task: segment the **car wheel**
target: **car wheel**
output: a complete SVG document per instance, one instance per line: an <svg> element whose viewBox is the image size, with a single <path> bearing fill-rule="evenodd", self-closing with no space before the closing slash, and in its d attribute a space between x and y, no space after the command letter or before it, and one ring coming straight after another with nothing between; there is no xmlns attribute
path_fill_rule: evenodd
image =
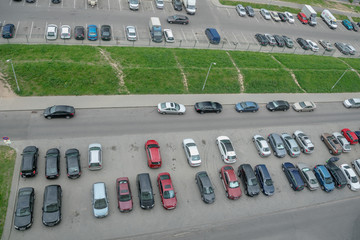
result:
<svg viewBox="0 0 360 240"><path fill-rule="evenodd" d="M324 186L321 185L321 189L324 190Z"/></svg>
<svg viewBox="0 0 360 240"><path fill-rule="evenodd" d="M229 195L227 191L226 193L226 197L229 198Z"/></svg>
<svg viewBox="0 0 360 240"><path fill-rule="evenodd" d="M50 120L51 118L51 116L46 116L48 117L46 118Z"/></svg>
<svg viewBox="0 0 360 240"><path fill-rule="evenodd" d="M282 110L285 111L287 111L287 109Z"/></svg>
<svg viewBox="0 0 360 240"><path fill-rule="evenodd" d="M165 112L160 113L164 115L167 113Z"/></svg>
<svg viewBox="0 0 360 240"><path fill-rule="evenodd" d="M348 184L348 187L351 191L351 186L352 185Z"/></svg>
<svg viewBox="0 0 360 240"><path fill-rule="evenodd" d="M221 112L219 111L218 109L216 112L217 114Z"/></svg>
<svg viewBox="0 0 360 240"><path fill-rule="evenodd" d="M66 119L70 119L70 116L66 116Z"/></svg>
<svg viewBox="0 0 360 240"><path fill-rule="evenodd" d="M222 176L220 171L219 174L220 179L222 179Z"/></svg>
<svg viewBox="0 0 360 240"><path fill-rule="evenodd" d="M333 151L331 150L329 150L330 154L333 154Z"/></svg>
<svg viewBox="0 0 360 240"><path fill-rule="evenodd" d="M172 24L174 22L170 21L168 22Z"/></svg>
<svg viewBox="0 0 360 240"><path fill-rule="evenodd" d="M204 114L204 112L202 111L200 111L200 114Z"/></svg>
<svg viewBox="0 0 360 240"><path fill-rule="evenodd" d="M177 114L179 115L183 115L183 113L181 112L179 113Z"/></svg>
<svg viewBox="0 0 360 240"><path fill-rule="evenodd" d="M277 156L277 154L278 153L274 152L274 156Z"/></svg>
<svg viewBox="0 0 360 240"><path fill-rule="evenodd" d="M255 113L257 111L255 110L252 112Z"/></svg>
<svg viewBox="0 0 360 240"><path fill-rule="evenodd" d="M204 197L202 195L201 197L202 201L204 201Z"/></svg>
<svg viewBox="0 0 360 240"><path fill-rule="evenodd" d="M301 147L301 152L304 153L304 149L302 148Z"/></svg>
<svg viewBox="0 0 360 240"><path fill-rule="evenodd" d="M186 25L188 23L184 22L183 25Z"/></svg>
<svg viewBox="0 0 360 240"><path fill-rule="evenodd" d="M274 112L276 110L272 109L271 111Z"/></svg>
<svg viewBox="0 0 360 240"><path fill-rule="evenodd" d="M246 188L245 190L245 194L248 195L248 192Z"/></svg>
<svg viewBox="0 0 360 240"><path fill-rule="evenodd" d="M293 188L293 184L291 183L290 182L290 187Z"/></svg>
<svg viewBox="0 0 360 240"><path fill-rule="evenodd" d="M322 136L321 135L321 140L324 141L324 137Z"/></svg>

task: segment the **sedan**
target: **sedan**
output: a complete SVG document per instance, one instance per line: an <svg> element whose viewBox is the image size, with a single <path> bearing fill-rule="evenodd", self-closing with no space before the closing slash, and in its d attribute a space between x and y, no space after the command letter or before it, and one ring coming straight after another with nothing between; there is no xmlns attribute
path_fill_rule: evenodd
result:
<svg viewBox="0 0 360 240"><path fill-rule="evenodd" d="M150 168L157 168L161 167L162 163L160 152L160 147L157 141L153 140L148 140L145 145L145 149L147 156L147 163Z"/></svg>
<svg viewBox="0 0 360 240"><path fill-rule="evenodd" d="M250 101L246 101L244 102L240 102L235 105L235 110L238 112L257 112L259 109L259 107L257 103L255 102Z"/></svg>
<svg viewBox="0 0 360 240"><path fill-rule="evenodd" d="M133 26L126 26L126 36L128 41L136 41L137 39L136 28Z"/></svg>
<svg viewBox="0 0 360 240"><path fill-rule="evenodd" d="M238 168L237 174L242 181L244 185L245 189L245 194L251 197L253 197L259 194L260 192L260 187L257 178L253 169L250 164L241 164Z"/></svg>
<svg viewBox="0 0 360 240"><path fill-rule="evenodd" d="M344 174L347 180L348 185L349 189L353 191L357 191L360 190L360 184L358 178L355 173L350 167L348 164L344 164L340 165L340 167L341 170Z"/></svg>
<svg viewBox="0 0 360 240"><path fill-rule="evenodd" d="M350 53L350 51L347 46L343 43L339 42L335 42L335 44L334 44L337 49L342 53L345 55L349 55Z"/></svg>
<svg viewBox="0 0 360 240"><path fill-rule="evenodd" d="M255 36L257 40L260 44L260 45L265 46L269 45L269 41L264 34L259 34L259 33L255 35Z"/></svg>
<svg viewBox="0 0 360 240"><path fill-rule="evenodd" d="M101 37L102 40L107 41L111 40L111 26L109 25L102 25L100 29Z"/></svg>
<svg viewBox="0 0 360 240"><path fill-rule="evenodd" d="M261 10L260 8L260 13L266 20L270 20L271 18L269 11L263 8Z"/></svg>
<svg viewBox="0 0 360 240"><path fill-rule="evenodd" d="M33 222L33 218L34 206L35 195L34 188L30 187L26 187L24 188L20 188L18 192L17 201L14 214L14 225L15 229L20 230L25 230L31 227Z"/></svg>
<svg viewBox="0 0 360 240"><path fill-rule="evenodd" d="M42 208L43 212L42 217L42 221L44 225L50 227L59 224L62 218L61 210L62 208L62 190L60 185L49 185L45 187L45 188L43 200L43 206Z"/></svg>
<svg viewBox="0 0 360 240"><path fill-rule="evenodd" d="M246 6L245 9L248 16L253 17L255 16L255 13L252 7L250 6Z"/></svg>
<svg viewBox="0 0 360 240"><path fill-rule="evenodd" d="M270 111L287 111L290 107L289 103L287 101L281 100L277 100L267 103L266 108Z"/></svg>
<svg viewBox="0 0 360 240"><path fill-rule="evenodd" d="M286 150L290 157L296 157L300 156L300 149L298 145L294 139L288 134L287 133L283 133L282 132L281 137L284 143L285 147Z"/></svg>
<svg viewBox="0 0 360 240"><path fill-rule="evenodd" d="M313 52L315 52L319 51L319 49L318 45L314 42L310 40L306 40L306 41L308 44L310 48Z"/></svg>
<svg viewBox="0 0 360 240"><path fill-rule="evenodd" d="M359 26L354 22L351 22L352 26L353 26L353 30L356 32L360 31L359 30Z"/></svg>
<svg viewBox="0 0 360 240"><path fill-rule="evenodd" d="M159 188L160 196L163 207L167 210L175 209L177 204L177 200L175 191L172 182L170 175L168 172L162 172L164 173L159 173L157 179L157 184Z"/></svg>
<svg viewBox="0 0 360 240"><path fill-rule="evenodd" d="M275 46L277 43L275 39L272 35L268 34L264 34L267 39L268 39L270 47L271 46Z"/></svg>
<svg viewBox="0 0 360 240"><path fill-rule="evenodd" d="M329 172L325 166L323 165L317 165L314 167L314 171L316 178L317 178L322 190L323 190L326 192L330 192L334 190L335 189L335 185L331 176Z"/></svg>
<svg viewBox="0 0 360 240"><path fill-rule="evenodd" d="M81 173L80 155L79 151L77 149L73 148L74 149L68 149L65 154L66 162L67 174L68 178L72 179L80 177L82 172Z"/></svg>
<svg viewBox="0 0 360 240"><path fill-rule="evenodd" d="M288 22L292 24L294 23L294 19L293 15L289 12L284 12L284 13L286 16Z"/></svg>
<svg viewBox="0 0 360 240"><path fill-rule="evenodd" d="M284 47L285 45L284 39L280 36L279 35L275 35L273 36L276 41L278 47Z"/></svg>
<svg viewBox="0 0 360 240"><path fill-rule="evenodd" d="M201 164L201 160L199 152L195 142L193 139L187 138L189 139L184 139L182 144L185 152L186 157L190 166L194 167L196 166L200 166Z"/></svg>
<svg viewBox="0 0 360 240"><path fill-rule="evenodd" d="M328 147L330 154L337 155L341 154L342 150L342 147L337 139L332 135L328 133L324 133L321 135L321 139L325 144Z"/></svg>
<svg viewBox="0 0 360 240"><path fill-rule="evenodd" d="M239 3L236 7L236 10L240 17L241 16L243 17L246 16L246 11L244 7L240 4Z"/></svg>
<svg viewBox="0 0 360 240"><path fill-rule="evenodd" d="M294 45L294 43L292 39L284 35L282 36L286 46L289 48L292 48Z"/></svg>
<svg viewBox="0 0 360 240"><path fill-rule="evenodd" d="M349 30L353 30L353 26L351 22L347 19L346 19L342 21L342 24Z"/></svg>
<svg viewBox="0 0 360 240"><path fill-rule="evenodd" d="M163 31L164 37L166 42L170 43L174 43L175 41L173 33L171 29L164 29Z"/></svg>
<svg viewBox="0 0 360 240"><path fill-rule="evenodd" d="M195 174L195 181L198 186L200 192L201 198L205 203L209 204L214 202L215 201L215 197L214 188L208 175L206 171L202 171Z"/></svg>
<svg viewBox="0 0 360 240"><path fill-rule="evenodd" d="M314 145L309 138L305 133L299 130L298 130L293 133L293 137L297 142L300 147L302 152L308 154L312 153L314 150Z"/></svg>
<svg viewBox="0 0 360 240"><path fill-rule="evenodd" d="M189 22L189 18L187 16L181 15L172 15L174 16L169 16L167 20L168 23L186 24L190 23Z"/></svg>
<svg viewBox="0 0 360 240"><path fill-rule="evenodd" d="M307 112L314 111L316 108L316 106L314 102L308 101L304 101L302 102L297 102L292 105L293 109L298 112Z"/></svg>
<svg viewBox="0 0 360 240"><path fill-rule="evenodd" d="M74 36L76 40L84 40L85 36L85 28L82 26L76 26L74 29Z"/></svg>
<svg viewBox="0 0 360 240"><path fill-rule="evenodd" d="M221 156L222 160L226 163L235 163L237 160L236 154L231 141L230 141L229 137L225 136L220 136L216 139L216 143L219 149Z"/></svg>
<svg viewBox="0 0 360 240"><path fill-rule="evenodd" d="M308 21L304 13L300 12L297 14L297 16L298 18L301 23L306 24L308 23Z"/></svg>
<svg viewBox="0 0 360 240"><path fill-rule="evenodd" d="M321 40L319 40L319 44L327 51L333 51L334 49L332 45L329 41Z"/></svg>
<svg viewBox="0 0 360 240"><path fill-rule="evenodd" d="M301 38L297 38L296 40L301 47L302 48L305 50L309 50L310 48L309 44L308 43L305 39Z"/></svg>
<svg viewBox="0 0 360 240"><path fill-rule="evenodd" d="M287 20L287 18L285 14L280 12L278 12L278 15L280 19L282 22L286 22Z"/></svg>
<svg viewBox="0 0 360 240"><path fill-rule="evenodd" d="M351 164L352 166L360 177L360 159L357 159L351 162Z"/></svg>
<svg viewBox="0 0 360 240"><path fill-rule="evenodd" d="M252 140L254 143L259 155L262 157L267 157L271 155L270 147L269 146L266 140L260 135L254 135L252 139Z"/></svg>
<svg viewBox="0 0 360 240"><path fill-rule="evenodd" d="M199 102L195 103L194 107L196 112L203 114L204 113L208 113L212 112L219 113L222 111L222 106L221 104L217 102L206 101L204 102Z"/></svg>
<svg viewBox="0 0 360 240"><path fill-rule="evenodd" d="M185 113L186 109L184 105L173 102L163 102L158 104L158 112L162 114L176 114L181 115Z"/></svg>
<svg viewBox="0 0 360 240"><path fill-rule="evenodd" d="M129 179L126 177L121 177L116 179L116 185L118 201L118 207L121 213L122 212L130 212L133 208L133 204L131 192L130 187Z"/></svg>
<svg viewBox="0 0 360 240"><path fill-rule="evenodd" d="M273 20L277 22L281 21L281 20L277 12L271 11L270 14Z"/></svg>
<svg viewBox="0 0 360 240"><path fill-rule="evenodd" d="M21 164L20 173L21 177L32 177L36 175L37 173L37 163L39 152L38 154L39 150L36 146L29 146L25 147L22 153L22 160Z"/></svg>
<svg viewBox="0 0 360 240"><path fill-rule="evenodd" d="M285 157L286 153L285 146L284 148L284 143L282 139L279 135L275 133L271 133L270 135L269 133L267 140L269 143L272 149L273 149L274 155L280 158Z"/></svg>
<svg viewBox="0 0 360 240"><path fill-rule="evenodd" d="M345 43L345 46L348 48L350 56L351 55L355 55L356 54L356 50L352 45Z"/></svg>
<svg viewBox="0 0 360 240"><path fill-rule="evenodd" d="M261 189L264 194L264 195L269 196L273 195L275 191L275 186L274 188L273 182L266 166L267 165L261 164L255 166L255 175L257 176L260 186Z"/></svg>
<svg viewBox="0 0 360 240"><path fill-rule="evenodd" d="M360 108L360 98L349 98L351 99L346 99L343 103L346 108Z"/></svg>
<svg viewBox="0 0 360 240"><path fill-rule="evenodd" d="M235 200L240 198L242 194L240 187L240 184L237 178L234 170L232 166L228 165L226 165L221 168L219 173L220 179L221 179L226 193L226 197L232 200Z"/></svg>
<svg viewBox="0 0 360 240"><path fill-rule="evenodd" d="M98 38L98 33L97 26L95 25L89 25L87 30L88 36L87 34L88 40L92 41L96 41Z"/></svg>
<svg viewBox="0 0 360 240"><path fill-rule="evenodd" d="M71 37L71 27L68 25L62 25L61 28L60 38L63 39L70 39Z"/></svg>
<svg viewBox="0 0 360 240"><path fill-rule="evenodd" d="M51 107L49 107L46 109L45 109L43 114L45 118L49 119L56 118L64 118L69 119L75 116L75 111L74 107L65 105L55 105Z"/></svg>
<svg viewBox="0 0 360 240"><path fill-rule="evenodd" d="M49 149L46 153L45 162L45 175L47 179L55 179L59 177L60 171L60 153L59 149L55 148L51 148L53 149Z"/></svg>
<svg viewBox="0 0 360 240"><path fill-rule="evenodd" d="M337 139L340 144L342 148L342 151L345 152L349 152L351 151L351 147L350 144L343 135L338 132L334 132L332 135Z"/></svg>
<svg viewBox="0 0 360 240"><path fill-rule="evenodd" d="M14 24L7 24L2 27L2 37L7 39L15 37L14 36L15 32L15 28Z"/></svg>
<svg viewBox="0 0 360 240"><path fill-rule="evenodd" d="M353 144L357 144L359 141L358 137L357 136L354 132L347 128L345 128L341 130L341 132L348 142L353 145Z"/></svg>
<svg viewBox="0 0 360 240"><path fill-rule="evenodd" d="M46 34L46 39L49 40L56 40L57 38L57 32L58 28L57 25L53 24L49 24L47 25Z"/></svg>
<svg viewBox="0 0 360 240"><path fill-rule="evenodd" d="M312 190L316 190L321 187L320 186L313 172L307 164L303 163L299 163L298 162L297 167L304 182L306 187L308 187L309 190L314 191Z"/></svg>
<svg viewBox="0 0 360 240"><path fill-rule="evenodd" d="M283 164L282 162L282 169L289 182L291 188L295 191L299 191L303 190L305 185L300 175L299 171L292 163L288 162L284 162Z"/></svg>

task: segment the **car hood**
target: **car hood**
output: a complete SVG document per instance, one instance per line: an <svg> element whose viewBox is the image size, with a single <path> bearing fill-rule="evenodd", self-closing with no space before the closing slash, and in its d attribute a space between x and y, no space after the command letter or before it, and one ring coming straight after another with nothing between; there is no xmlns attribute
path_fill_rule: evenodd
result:
<svg viewBox="0 0 360 240"><path fill-rule="evenodd" d="M51 107L49 107L45 109L43 114L44 116L48 116L50 113L50 111Z"/></svg>
<svg viewBox="0 0 360 240"><path fill-rule="evenodd" d="M176 197L168 199L163 199L163 204L164 208L169 209L175 208L177 203Z"/></svg>
<svg viewBox="0 0 360 240"><path fill-rule="evenodd" d="M55 211L57 212L44 212L43 215L43 222L45 222L49 224L55 223L60 220L60 211Z"/></svg>
<svg viewBox="0 0 360 240"><path fill-rule="evenodd" d="M184 105L180 104L179 103L180 108L179 112L181 112L185 113L186 109L186 107Z"/></svg>
<svg viewBox="0 0 360 240"><path fill-rule="evenodd" d="M294 103L293 106L295 109L300 110L302 109L299 103L297 102L298 103Z"/></svg>
<svg viewBox="0 0 360 240"><path fill-rule="evenodd" d="M106 207L102 209L97 209L93 208L94 216L99 218L104 217L106 217L108 214L108 207Z"/></svg>
<svg viewBox="0 0 360 240"><path fill-rule="evenodd" d="M25 227L31 223L31 214L27 215L29 216L24 216L22 217L16 216L14 220L14 225L19 228L21 228Z"/></svg>
<svg viewBox="0 0 360 240"><path fill-rule="evenodd" d="M264 184L263 189L263 190L265 194L270 196L274 194L275 190L274 186L268 186Z"/></svg>
<svg viewBox="0 0 360 240"><path fill-rule="evenodd" d="M238 188L230 188L228 189L228 193L230 198L239 198L241 195L241 191L240 187L236 187Z"/></svg>
<svg viewBox="0 0 360 240"><path fill-rule="evenodd" d="M204 194L203 197L205 202L208 203L213 203L215 200L215 194L213 193L209 194Z"/></svg>
<svg viewBox="0 0 360 240"><path fill-rule="evenodd" d="M260 191L259 185L254 185L256 186L248 186L247 190L249 195L252 196L258 195Z"/></svg>

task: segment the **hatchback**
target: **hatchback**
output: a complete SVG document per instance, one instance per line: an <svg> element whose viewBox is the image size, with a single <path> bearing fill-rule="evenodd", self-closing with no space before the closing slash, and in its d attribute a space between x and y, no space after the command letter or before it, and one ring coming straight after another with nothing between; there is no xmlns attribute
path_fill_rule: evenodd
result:
<svg viewBox="0 0 360 240"><path fill-rule="evenodd" d="M159 189L160 196L162 203L163 207L167 210L175 209L177 204L176 192L175 192L170 175L168 172L162 172L164 173L159 173L157 178L157 182Z"/></svg>
<svg viewBox="0 0 360 240"><path fill-rule="evenodd" d="M335 186L332 178L329 172L324 165L317 165L314 167L314 171L316 178L317 178L322 190L323 190L326 192L330 192L334 190L335 188Z"/></svg>
<svg viewBox="0 0 360 240"><path fill-rule="evenodd" d="M136 28L133 26L127 26L126 29L126 36L128 41L136 41L137 39Z"/></svg>
<svg viewBox="0 0 360 240"><path fill-rule="evenodd" d="M304 182L306 187L308 187L309 190L313 190L312 191L317 189L321 187L320 186L313 172L309 166L307 164L303 163L299 163L298 162L297 167Z"/></svg>
<svg viewBox="0 0 360 240"><path fill-rule="evenodd" d="M298 145L294 139L288 134L287 133L283 133L282 132L281 137L284 143L285 147L286 150L290 157L296 157L300 156L300 149Z"/></svg>
<svg viewBox="0 0 360 240"><path fill-rule="evenodd" d="M202 165L201 164L201 160L199 152L195 142L193 139L188 138L183 140L183 146L186 157L189 164L189 165L193 167Z"/></svg>
<svg viewBox="0 0 360 240"><path fill-rule="evenodd" d="M118 203L118 207L121 213L122 212L128 212L132 210L133 208L133 202L132 197L129 180L127 177L121 177L116 179L116 184Z"/></svg>
<svg viewBox="0 0 360 240"><path fill-rule="evenodd" d="M102 157L102 148L101 144L95 143L94 144L90 144L88 148L88 162L89 170L98 170L102 169L103 162Z"/></svg>
<svg viewBox="0 0 360 240"><path fill-rule="evenodd" d="M111 35L111 26L109 25L102 25L100 29L101 37L102 40L106 41L110 41L112 36Z"/></svg>
<svg viewBox="0 0 360 240"><path fill-rule="evenodd" d="M71 27L68 25L62 25L61 28L60 38L63 39L70 39L71 37Z"/></svg>
<svg viewBox="0 0 360 240"><path fill-rule="evenodd" d="M308 136L303 132L299 130L298 130L293 133L293 137L297 142L302 152L308 154L312 153L314 150L314 145Z"/></svg>
<svg viewBox="0 0 360 240"><path fill-rule="evenodd" d="M181 15L172 15L174 16L169 16L167 20L168 23L186 24L190 23L189 22L189 18L187 16Z"/></svg>
<svg viewBox="0 0 360 240"><path fill-rule="evenodd" d="M255 174L257 177L262 191L264 195L269 196L273 195L275 191L275 186L274 188L273 182L267 168L265 164L260 164L255 166Z"/></svg>
<svg viewBox="0 0 360 240"><path fill-rule="evenodd" d="M340 167L341 170L344 174L347 180L347 184L350 190L355 191L356 191L360 190L360 184L358 178L355 173L350 167L348 164L342 164Z"/></svg>
<svg viewBox="0 0 360 240"><path fill-rule="evenodd" d="M109 201L107 195L106 186L104 182L98 182L93 184L92 191L92 199L93 213L96 218L102 218L107 216L109 211Z"/></svg>
<svg viewBox="0 0 360 240"><path fill-rule="evenodd" d="M297 14L297 16L298 18L301 23L306 24L308 23L308 21L304 13L300 12Z"/></svg>
<svg viewBox="0 0 360 240"><path fill-rule="evenodd" d="M85 28L82 26L75 26L74 31L74 36L76 40L84 40L85 36Z"/></svg>
<svg viewBox="0 0 360 240"><path fill-rule="evenodd" d="M60 153L59 149L55 148L51 148L53 149L49 149L46 153L45 162L45 175L47 179L55 179L59 177L60 173Z"/></svg>
<svg viewBox="0 0 360 240"><path fill-rule="evenodd" d="M62 206L62 189L60 185L49 185L45 187L43 202L43 208L42 221L45 226L54 226L60 223L62 216L61 212Z"/></svg>
<svg viewBox="0 0 360 240"><path fill-rule="evenodd" d="M7 25L3 26L2 31L2 37L7 39L15 37L14 36L15 32L15 28L14 24L5 24Z"/></svg>
<svg viewBox="0 0 360 240"><path fill-rule="evenodd" d="M238 112L257 112L259 109L259 107L257 103L256 102L248 101L243 101L245 102L240 102L235 105L235 110Z"/></svg>
<svg viewBox="0 0 360 240"><path fill-rule="evenodd" d="M31 227L33 222L34 203L35 199L35 193L34 188L30 187L26 187L24 188L20 188L18 192L17 201L14 214L14 225L15 229L20 230L25 230Z"/></svg>
<svg viewBox="0 0 360 240"><path fill-rule="evenodd" d="M353 30L353 26L351 22L347 19L346 19L342 21L342 24L349 30Z"/></svg>
<svg viewBox="0 0 360 240"><path fill-rule="evenodd" d="M201 198L204 202L209 204L214 202L215 201L215 197L214 188L208 175L206 171L202 171L195 174L195 181L198 186L200 192Z"/></svg>
<svg viewBox="0 0 360 240"><path fill-rule="evenodd" d="M182 11L182 1L180 0L172 0L172 5L173 3L174 10L178 11Z"/></svg>
<svg viewBox="0 0 360 240"><path fill-rule="evenodd" d="M50 25L47 25L46 35L46 39L49 40L56 40L57 38L57 29L58 29L57 25L53 24L48 24Z"/></svg>
<svg viewBox="0 0 360 240"><path fill-rule="evenodd" d="M226 165L221 168L219 173L220 179L221 179L226 193L226 197L232 200L235 200L240 198L242 194L240 187L240 185L235 173L234 169L230 165Z"/></svg>
<svg viewBox="0 0 360 240"><path fill-rule="evenodd" d="M216 138L216 143L219 149L221 156L222 160L226 163L235 163L237 159L236 154L231 141L230 141L229 137L225 136L220 136Z"/></svg>
<svg viewBox="0 0 360 240"><path fill-rule="evenodd" d="M346 139L347 139L350 144L357 144L359 141L357 136L354 132L347 128L345 128L341 130L341 132Z"/></svg>
<svg viewBox="0 0 360 240"><path fill-rule="evenodd" d="M28 147L24 148L22 155L22 160L20 172L21 177L32 177L36 175L37 173L37 163L39 152L38 148L34 146L26 146Z"/></svg>
<svg viewBox="0 0 360 240"><path fill-rule="evenodd" d="M271 155L270 147L269 146L266 140L260 135L254 135L252 139L254 143L259 155L262 157L267 157Z"/></svg>
<svg viewBox="0 0 360 240"><path fill-rule="evenodd" d="M245 194L251 197L258 195L260 192L260 187L256 176L255 175L254 171L251 166L250 164L241 164L238 168L238 172L237 172L240 179L242 179L243 183L245 187Z"/></svg>
<svg viewBox="0 0 360 240"><path fill-rule="evenodd" d="M67 175L71 179L80 177L82 172L81 173L80 154L78 150L79 149L72 148L74 149L68 149L65 154L66 161Z"/></svg>
<svg viewBox="0 0 360 240"><path fill-rule="evenodd" d="M267 104L266 107L269 111L287 111L290 107L289 103L287 101L281 100L275 100L277 101L272 101Z"/></svg>
<svg viewBox="0 0 360 240"><path fill-rule="evenodd" d="M295 191L299 191L303 190L305 185L300 175L299 171L292 163L288 162L284 162L283 164L282 162L282 169L286 176L289 182L291 188Z"/></svg>
<svg viewBox="0 0 360 240"><path fill-rule="evenodd" d="M75 116L75 111L74 107L65 105L55 105L51 107L49 107L46 109L45 109L43 114L45 118L49 119L56 118L64 118L69 119Z"/></svg>
<svg viewBox="0 0 360 240"><path fill-rule="evenodd" d="M89 25L87 30L87 34L88 40L92 41L96 41L98 38L98 33L97 26L95 25Z"/></svg>
<svg viewBox="0 0 360 240"><path fill-rule="evenodd" d="M164 35L165 41L170 43L174 43L175 41L174 36L171 29L164 29L163 33Z"/></svg>
<svg viewBox="0 0 360 240"><path fill-rule="evenodd" d="M272 133L268 135L268 141L270 145L274 152L274 155L280 158L285 157L286 153L285 146L284 148L284 143L280 136L281 135L279 135L275 133Z"/></svg>
<svg viewBox="0 0 360 240"><path fill-rule="evenodd" d="M147 156L147 163L150 168L160 168L162 164L162 162L160 152L160 147L157 141L153 140L148 140L145 145L145 149Z"/></svg>

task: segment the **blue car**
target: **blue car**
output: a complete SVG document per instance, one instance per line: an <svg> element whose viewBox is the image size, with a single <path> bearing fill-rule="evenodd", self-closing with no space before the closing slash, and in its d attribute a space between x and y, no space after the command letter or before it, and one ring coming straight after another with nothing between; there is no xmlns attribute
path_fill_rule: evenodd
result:
<svg viewBox="0 0 360 240"><path fill-rule="evenodd" d="M269 196L273 195L275 191L275 186L274 188L273 182L266 166L267 165L262 164L258 164L260 165L255 166L255 174L257 177L260 184L261 189L264 195Z"/></svg>
<svg viewBox="0 0 360 240"><path fill-rule="evenodd" d="M98 38L98 33L97 26L95 25L89 25L88 28L88 40L92 41L96 41Z"/></svg>
<svg viewBox="0 0 360 240"><path fill-rule="evenodd" d="M349 30L353 30L353 28L352 24L349 20L345 19L347 20L343 20L342 22L345 27Z"/></svg>
<svg viewBox="0 0 360 240"><path fill-rule="evenodd" d="M329 172L324 165L316 165L314 168L314 173L320 184L322 189L327 192L330 192L334 190L335 188L335 186L332 178Z"/></svg>
<svg viewBox="0 0 360 240"><path fill-rule="evenodd" d="M294 191L300 191L304 189L305 185L302 179L298 169L291 163L289 162L285 162L283 163L282 164L282 169L286 176L290 184L291 188L293 188Z"/></svg>
<svg viewBox="0 0 360 240"><path fill-rule="evenodd" d="M235 108L237 112L254 112L258 111L259 108L257 103L250 101L246 101L244 102L240 102L235 105Z"/></svg>

